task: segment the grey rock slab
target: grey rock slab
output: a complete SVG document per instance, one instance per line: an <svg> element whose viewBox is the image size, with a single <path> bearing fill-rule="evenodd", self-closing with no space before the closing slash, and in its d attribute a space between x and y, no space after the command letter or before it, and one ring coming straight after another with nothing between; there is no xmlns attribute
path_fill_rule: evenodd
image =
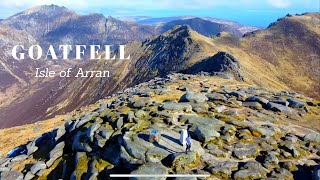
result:
<svg viewBox="0 0 320 180"><path fill-rule="evenodd" d="M220 137L220 133L214 130L209 127L200 125L196 125L194 132L194 133L199 141L202 142L207 142L212 140L218 137Z"/></svg>
<svg viewBox="0 0 320 180"><path fill-rule="evenodd" d="M134 164L144 164L145 162L139 159L137 159L130 155L122 145L120 148L120 157L125 163Z"/></svg>
<svg viewBox="0 0 320 180"><path fill-rule="evenodd" d="M12 169L8 167L1 167L0 165L0 175L1 173L1 172L6 171L10 171Z"/></svg>
<svg viewBox="0 0 320 180"><path fill-rule="evenodd" d="M291 134L287 134L285 137L285 140L291 141L292 143L296 143L298 141L298 137L294 136L296 135Z"/></svg>
<svg viewBox="0 0 320 180"><path fill-rule="evenodd" d="M30 155L38 150L38 146L37 148L36 143L35 141L33 141L29 142L26 146L27 151L27 155Z"/></svg>
<svg viewBox="0 0 320 180"><path fill-rule="evenodd" d="M94 137L95 144L99 146L101 148L103 148L105 145L107 141L108 140L104 138L98 134L95 134Z"/></svg>
<svg viewBox="0 0 320 180"><path fill-rule="evenodd" d="M197 103L189 102L192 107L193 111L199 113L204 113L208 112L209 106L206 102L202 103Z"/></svg>
<svg viewBox="0 0 320 180"><path fill-rule="evenodd" d="M94 135L95 131L99 129L101 125L100 124L98 121L96 121L88 128L86 134L87 132L87 136L90 140L92 142L94 138Z"/></svg>
<svg viewBox="0 0 320 180"><path fill-rule="evenodd" d="M254 157L256 157L258 153L258 145L256 144L242 144L238 143L237 145L236 143L233 153L233 155L239 159L244 159Z"/></svg>
<svg viewBox="0 0 320 180"><path fill-rule="evenodd" d="M224 102L228 99L222 94L218 93L209 93L211 94L207 94L206 97L211 101L220 101Z"/></svg>
<svg viewBox="0 0 320 180"><path fill-rule="evenodd" d="M15 171L3 171L2 173L1 171L0 179L3 180L22 180L24 176L21 172Z"/></svg>
<svg viewBox="0 0 320 180"><path fill-rule="evenodd" d="M168 174L168 168L161 164L162 163L157 163L149 162L145 164L138 167L138 169L130 173L131 174ZM167 178L165 177L152 177L152 179L160 180L164 180ZM140 178L137 177L133 178L129 178L132 179L149 179L147 178Z"/></svg>
<svg viewBox="0 0 320 180"><path fill-rule="evenodd" d="M238 162L232 162L226 161L224 162L218 162L210 165L210 167L208 169L210 173L214 175L221 174L221 173L227 175L227 176L231 176L233 170L234 171L238 169Z"/></svg>
<svg viewBox="0 0 320 180"><path fill-rule="evenodd" d="M279 161L278 157L275 155L276 154L271 152L267 154L264 160L264 161L269 163L278 164L279 162Z"/></svg>
<svg viewBox="0 0 320 180"><path fill-rule="evenodd" d="M305 102L298 100L297 100L293 98L288 98L287 101L289 102L289 106L293 108L303 108L305 106Z"/></svg>
<svg viewBox="0 0 320 180"><path fill-rule="evenodd" d="M283 168L280 168L277 173L274 171L271 173L271 177L273 178L280 179L295 179L292 177L294 177L292 173L289 171Z"/></svg>
<svg viewBox="0 0 320 180"><path fill-rule="evenodd" d="M103 125L97 130L99 135L106 139L107 140L111 137L114 132L114 131L111 125L107 124L106 124L104 125Z"/></svg>
<svg viewBox="0 0 320 180"><path fill-rule="evenodd" d="M165 110L178 111L192 112L192 106L190 104L186 103L178 103L170 102L166 102L160 107Z"/></svg>
<svg viewBox="0 0 320 180"><path fill-rule="evenodd" d="M266 109L267 109L278 112L282 112L285 113L290 114L294 113L294 110L289 107L284 106L280 104L269 102L268 104L267 102Z"/></svg>
<svg viewBox="0 0 320 180"><path fill-rule="evenodd" d="M15 162L24 160L28 158L28 155L23 154L18 156L17 156L13 158L12 158L10 162Z"/></svg>
<svg viewBox="0 0 320 180"><path fill-rule="evenodd" d="M132 106L135 108L141 108L145 107L149 104L151 103L150 98L140 98L142 99L137 100L139 101L133 102Z"/></svg>
<svg viewBox="0 0 320 180"><path fill-rule="evenodd" d="M218 119L214 118L198 116L199 115L182 115L180 118L180 120L187 120L188 123L193 124L199 124L207 126L209 126L216 129L220 129L221 126L225 125L225 122L222 121Z"/></svg>
<svg viewBox="0 0 320 180"><path fill-rule="evenodd" d="M250 102L244 102L241 104L245 107L248 107L254 109L261 109L262 107L262 105L258 102L252 101L248 101Z"/></svg>
<svg viewBox="0 0 320 180"><path fill-rule="evenodd" d="M183 152L181 153L176 153L172 154L172 165L174 169L178 172L182 170L182 171L187 168L190 164L195 165L195 164L198 160L198 156L196 152L188 152L188 154L186 154Z"/></svg>
<svg viewBox="0 0 320 180"><path fill-rule="evenodd" d="M147 116L147 112L146 112L143 110L139 110L135 112L135 116L138 118L142 118Z"/></svg>
<svg viewBox="0 0 320 180"><path fill-rule="evenodd" d="M35 176L33 173L29 172L24 176L24 180L30 180L34 178Z"/></svg>
<svg viewBox="0 0 320 180"><path fill-rule="evenodd" d="M129 111L127 114L127 116L126 121L129 122L133 122L133 121L135 117L134 112L133 111Z"/></svg>
<svg viewBox="0 0 320 180"><path fill-rule="evenodd" d="M227 107L223 105L219 106L214 107L215 110L219 113L220 113L227 109Z"/></svg>
<svg viewBox="0 0 320 180"><path fill-rule="evenodd" d="M93 113L86 115L80 119L78 123L76 124L76 128L78 128L83 125L90 121L95 119L99 114L98 112L93 112Z"/></svg>
<svg viewBox="0 0 320 180"><path fill-rule="evenodd" d="M185 94L180 98L179 102L187 102L202 103L208 100L208 99L204 94L192 92L189 92Z"/></svg>
<svg viewBox="0 0 320 180"><path fill-rule="evenodd" d="M257 102L263 105L265 105L270 101L266 99L258 96L251 96L249 97L244 101L251 102Z"/></svg>
<svg viewBox="0 0 320 180"><path fill-rule="evenodd" d="M79 131L75 136L72 144L72 148L74 151L78 151L91 152L92 150L92 148L90 147L88 143L89 139L87 139L86 132L83 132Z"/></svg>
<svg viewBox="0 0 320 180"><path fill-rule="evenodd" d="M45 169L47 168L45 167L47 167L45 162L41 161L36 162L33 166L32 166L30 170L31 172L31 173L35 174L39 171Z"/></svg>
<svg viewBox="0 0 320 180"><path fill-rule="evenodd" d="M123 146L130 155L137 159L141 160L145 162L145 158L146 158L145 156L147 149L146 147L142 146L141 145L136 143L132 141L131 140L129 137L124 136L123 139L124 139L123 144Z"/></svg>
<svg viewBox="0 0 320 180"><path fill-rule="evenodd" d="M242 170L237 171L234 175L234 179L236 180L251 179L257 179L266 178L266 175L261 174L259 171L255 170L244 169Z"/></svg>
<svg viewBox="0 0 320 180"><path fill-rule="evenodd" d="M320 143L320 133L313 132L315 133L309 133L304 136L304 141L311 142L316 142Z"/></svg>
<svg viewBox="0 0 320 180"><path fill-rule="evenodd" d="M147 154L146 152L146 157L147 161L154 162L160 162L161 164L161 160L162 160L169 155L171 155L169 154L171 153L166 150L161 148L155 147L153 148L148 149Z"/></svg>
<svg viewBox="0 0 320 180"><path fill-rule="evenodd" d="M61 142L55 146L50 152L49 159L46 163L47 167L50 167L54 162L56 160L62 156L63 155L63 151L65 144L64 142Z"/></svg>
<svg viewBox="0 0 320 180"><path fill-rule="evenodd" d="M289 102L285 100L277 99L275 100L270 101L273 103L284 105L284 106L288 106L289 104Z"/></svg>
<svg viewBox="0 0 320 180"><path fill-rule="evenodd" d="M53 130L54 131L56 131L55 141L57 141L66 133L66 129L64 125L60 126Z"/></svg>
<svg viewBox="0 0 320 180"><path fill-rule="evenodd" d="M247 96L245 93L236 91L235 91L228 93L229 95L237 97L239 99L248 97Z"/></svg>
<svg viewBox="0 0 320 180"><path fill-rule="evenodd" d="M251 132L252 131L256 131L259 132L262 136L266 137L267 136L273 136L275 135L275 131L269 128L265 127L250 127Z"/></svg>

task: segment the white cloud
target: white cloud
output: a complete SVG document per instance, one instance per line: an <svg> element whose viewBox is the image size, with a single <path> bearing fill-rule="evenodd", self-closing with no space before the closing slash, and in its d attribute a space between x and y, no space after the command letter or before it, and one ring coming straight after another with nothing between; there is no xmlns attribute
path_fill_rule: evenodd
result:
<svg viewBox="0 0 320 180"><path fill-rule="evenodd" d="M288 0L268 0L268 3L272 6L276 8L287 8L291 6L292 5L292 1Z"/></svg>

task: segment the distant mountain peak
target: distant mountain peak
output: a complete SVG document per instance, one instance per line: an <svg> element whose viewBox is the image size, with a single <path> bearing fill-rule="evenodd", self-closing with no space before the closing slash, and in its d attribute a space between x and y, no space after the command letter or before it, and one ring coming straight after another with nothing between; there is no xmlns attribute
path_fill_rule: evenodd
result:
<svg viewBox="0 0 320 180"><path fill-rule="evenodd" d="M167 31L165 34L169 35L171 34L175 34L179 32L181 33L182 32L188 33L188 34L192 31L193 31L189 25L183 24L185 25L178 25L174 26L171 30Z"/></svg>
<svg viewBox="0 0 320 180"><path fill-rule="evenodd" d="M52 5L43 5L32 7L24 11L21 11L23 12L17 14L17 15L21 14L28 15L35 13L43 13L49 15L55 12L62 12L62 11L66 12L75 13L75 12L63 6L61 6L50 4Z"/></svg>

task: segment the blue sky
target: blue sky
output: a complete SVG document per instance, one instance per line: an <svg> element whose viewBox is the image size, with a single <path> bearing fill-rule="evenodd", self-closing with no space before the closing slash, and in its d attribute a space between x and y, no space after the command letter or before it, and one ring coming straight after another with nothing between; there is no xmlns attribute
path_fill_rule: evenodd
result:
<svg viewBox="0 0 320 180"><path fill-rule="evenodd" d="M179 16L185 15L202 16L207 16L231 20L234 20L243 24L265 27L270 23L281 17L282 17L289 13L291 14L307 12L320 12L320 0L111 0L113 1L105 0L34 0L30 1L22 0L6 0L0 2L0 18L5 18L16 13L37 5L54 4L66 7L82 14L93 13L101 13L107 16L109 15L117 17L118 16L149 16L156 17Z"/></svg>

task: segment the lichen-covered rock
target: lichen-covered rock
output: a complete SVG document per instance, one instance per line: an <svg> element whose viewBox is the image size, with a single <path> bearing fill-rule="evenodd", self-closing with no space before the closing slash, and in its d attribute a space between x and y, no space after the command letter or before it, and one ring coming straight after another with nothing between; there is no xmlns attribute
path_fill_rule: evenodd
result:
<svg viewBox="0 0 320 180"><path fill-rule="evenodd" d="M272 169L275 166L279 164L279 160L278 157L277 157L275 152L272 152L268 153L265 157L263 165L268 169Z"/></svg>
<svg viewBox="0 0 320 180"><path fill-rule="evenodd" d="M76 154L75 161L75 169L72 174L70 178L70 179L74 180L79 179L81 179L82 175L86 172L87 172L88 168L88 163L89 161L87 156L85 152L79 152Z"/></svg>
<svg viewBox="0 0 320 180"><path fill-rule="evenodd" d="M187 172L192 169L198 166L200 162L200 158L198 154L195 152L189 152L188 154L182 153L178 153L172 154L172 159L173 159L172 164L173 170L174 168L176 172Z"/></svg>
<svg viewBox="0 0 320 180"><path fill-rule="evenodd" d="M233 155L239 159L243 159L247 158L256 157L258 152L258 148L257 144L242 144L238 143L240 144L236 144L233 152Z"/></svg>
<svg viewBox="0 0 320 180"><path fill-rule="evenodd" d="M234 175L234 179L238 180L251 179L257 179L266 178L269 171L261 166L262 165L256 162L247 162L244 166L245 169L240 170L235 173Z"/></svg>
<svg viewBox="0 0 320 180"><path fill-rule="evenodd" d="M208 170L212 175L223 178L230 178L232 173L232 171L234 171L238 169L238 162L231 162L225 161L227 162L218 162L214 164L211 165L208 169Z"/></svg>
<svg viewBox="0 0 320 180"><path fill-rule="evenodd" d="M168 168L166 167L160 163L155 163L149 162L145 164L138 167L138 169L130 173L131 174L161 174L165 175L168 174ZM152 179L160 180L164 180L167 178L165 177L152 177ZM140 180L145 179L147 178L143 178L133 177L129 179L138 179L136 180L142 179Z"/></svg>
<svg viewBox="0 0 320 180"><path fill-rule="evenodd" d="M281 179L293 180L294 178L293 179L293 174L289 171L283 168L279 168L281 169L272 172L271 175L272 178Z"/></svg>

